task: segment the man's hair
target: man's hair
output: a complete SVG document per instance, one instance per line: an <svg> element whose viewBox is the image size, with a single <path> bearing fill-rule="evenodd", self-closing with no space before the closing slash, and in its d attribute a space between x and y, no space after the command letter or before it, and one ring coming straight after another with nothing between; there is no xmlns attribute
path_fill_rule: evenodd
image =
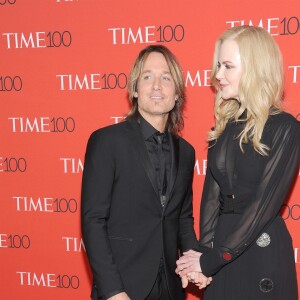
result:
<svg viewBox="0 0 300 300"><path fill-rule="evenodd" d="M283 88L284 81L283 76L283 65L281 52L277 44L267 31L259 27L245 25L231 28L223 33L216 42L211 77L211 81L216 91L215 104L215 116L216 122L214 130L210 131L209 136L210 141L217 140L224 130L228 120L233 118L237 121L243 116L243 121L245 121L245 126L239 137L240 147L243 152L242 144L251 141L255 150L262 155L266 155L268 150L267 146L261 143L261 139L264 127L269 115L278 113L282 110ZM233 99L224 101L221 96L221 92L219 82L216 77L218 72L218 59L220 48L223 42L230 39L233 40L238 44L241 60L242 72L238 88L239 102Z"/></svg>
<svg viewBox="0 0 300 300"><path fill-rule="evenodd" d="M128 84L128 88L129 100L131 104L131 108L127 116L127 119L136 119L140 116L138 110L138 98L134 97L135 92L138 92L138 81L140 77L142 72L143 66L146 60L150 53L154 52L161 53L164 57L170 70L170 72L175 84L175 92L178 96L178 98L175 102L174 108L170 111L167 123L168 129L174 133L177 133L183 129L184 123L182 113L185 100L185 89L181 66L173 53L169 49L164 46L160 45L151 45L141 50L139 54L132 67L129 78Z"/></svg>

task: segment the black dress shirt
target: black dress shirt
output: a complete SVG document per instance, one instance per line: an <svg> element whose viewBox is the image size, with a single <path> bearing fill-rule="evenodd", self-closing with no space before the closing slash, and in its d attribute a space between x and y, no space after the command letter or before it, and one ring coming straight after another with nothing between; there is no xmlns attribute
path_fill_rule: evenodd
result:
<svg viewBox="0 0 300 300"><path fill-rule="evenodd" d="M151 162L156 172L157 184L159 192L161 203L163 207L166 203L166 193L171 170L171 157L170 146L169 135L168 131L161 133L154 128L151 124L141 117L140 120L140 126L142 134L144 138L145 142Z"/></svg>

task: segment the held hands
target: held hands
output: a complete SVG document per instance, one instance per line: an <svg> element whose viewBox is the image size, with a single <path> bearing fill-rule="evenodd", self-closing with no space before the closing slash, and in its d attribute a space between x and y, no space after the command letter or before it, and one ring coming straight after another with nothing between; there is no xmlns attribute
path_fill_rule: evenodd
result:
<svg viewBox="0 0 300 300"><path fill-rule="evenodd" d="M212 279L211 277L206 277L202 272L200 265L200 257L202 253L191 250L188 251L183 253L183 256L176 262L177 266L176 270L175 271L181 278L183 288L185 288L188 284L188 282L192 282L196 284L199 288L200 289L204 288L211 283Z"/></svg>
<svg viewBox="0 0 300 300"><path fill-rule="evenodd" d="M176 265L177 263L177 267L175 271L178 275L180 271L181 272L180 275L185 275L191 272L198 272L202 273L202 271L200 265L200 258L202 254L202 253L194 251L195 250L190 250L188 251L183 253L183 257L182 255L178 261L177 259Z"/></svg>

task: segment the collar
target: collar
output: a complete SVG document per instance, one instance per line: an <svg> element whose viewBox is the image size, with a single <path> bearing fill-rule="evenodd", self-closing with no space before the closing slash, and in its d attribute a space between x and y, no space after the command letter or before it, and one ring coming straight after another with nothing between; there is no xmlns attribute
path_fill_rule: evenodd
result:
<svg viewBox="0 0 300 300"><path fill-rule="evenodd" d="M155 134L159 133L160 132L156 129L148 122L142 117L140 115L139 122L141 131L144 138L145 141ZM167 131L165 130L164 134L166 134Z"/></svg>

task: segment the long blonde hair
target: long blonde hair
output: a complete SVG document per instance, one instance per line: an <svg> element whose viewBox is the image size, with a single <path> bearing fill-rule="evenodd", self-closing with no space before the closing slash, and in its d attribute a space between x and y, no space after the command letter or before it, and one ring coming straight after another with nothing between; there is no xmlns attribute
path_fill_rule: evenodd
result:
<svg viewBox="0 0 300 300"><path fill-rule="evenodd" d="M211 81L216 91L215 102L215 128L209 132L209 141L217 140L224 130L227 123L230 119L235 119L237 122L244 121L245 125L239 136L239 141L240 147L243 153L243 145L251 141L255 150L262 155L267 155L269 148L261 142L261 139L264 127L269 115L276 114L282 111L283 91L283 65L281 52L277 44L267 31L260 27L248 26L238 26L225 31L219 38L216 43L211 76ZM239 84L239 102L234 99L222 100L219 82L216 77L218 70L218 57L221 44L228 39L232 39L237 42L240 54L242 67L242 73Z"/></svg>

